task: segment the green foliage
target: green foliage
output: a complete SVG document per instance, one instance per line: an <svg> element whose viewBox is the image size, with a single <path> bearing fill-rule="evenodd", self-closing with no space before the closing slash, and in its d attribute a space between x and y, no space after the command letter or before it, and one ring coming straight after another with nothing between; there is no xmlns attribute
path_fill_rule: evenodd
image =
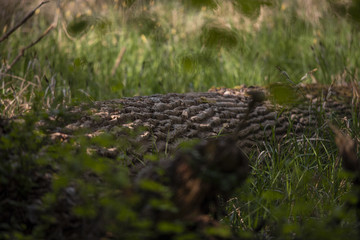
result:
<svg viewBox="0 0 360 240"><path fill-rule="evenodd" d="M294 105L301 101L301 97L300 93L297 92L295 86L293 86L287 83L276 83L269 86L268 85L269 92L271 96L270 96L273 102L282 105Z"/></svg>
<svg viewBox="0 0 360 240"><path fill-rule="evenodd" d="M203 45L209 48L218 48L222 47L229 48L235 48L238 43L238 37L236 33L236 32L230 30L222 27L210 26L204 26L201 37L200 38L202 41Z"/></svg>
<svg viewBox="0 0 360 240"><path fill-rule="evenodd" d="M86 33L87 30L89 30L92 24L91 18L90 17L86 15L82 15L82 16L76 18L70 22L68 23L67 30L70 35L74 37L78 37Z"/></svg>
<svg viewBox="0 0 360 240"><path fill-rule="evenodd" d="M110 7L105 13L82 14L70 19L60 19L58 28L32 48L25 52L25 56L13 67L10 75L1 76L3 83L0 93L1 98L5 99L0 108L8 116L26 111L36 95L40 98L40 106L50 108L69 103L117 98L127 96L174 92L205 91L213 86L232 87L243 84L267 84L278 82L281 78L275 67L280 66L292 76L297 84L303 75L313 69L318 68L312 79L320 83L330 83L332 79L337 79L345 73L346 80L356 79L358 75L357 67L360 57L357 50L359 46L357 27L345 18L335 17L331 11L318 13L322 16L317 22L300 17L297 9L299 4L273 1L230 1L240 9L232 13L234 17L215 13L211 3L199 1L176 3L168 1L153 3L145 1L142 3L125 1L120 11ZM0 45L0 53L4 61L11 62L22 44L34 40L34 36L41 34L47 23L40 14L35 17L31 35L24 31L18 31ZM265 6L269 9L262 18L267 19L257 23L257 18L246 19L246 14L255 16L259 9ZM198 4L207 8L184 8L184 4ZM216 8L226 12L224 3L216 3Z"/></svg>
<svg viewBox="0 0 360 240"><path fill-rule="evenodd" d="M206 234L210 237L214 237L229 238L231 237L231 229L225 226L221 227L210 227L205 230Z"/></svg>
<svg viewBox="0 0 360 240"><path fill-rule="evenodd" d="M32 115L25 117L22 121L16 122L11 122L1 119L0 152L0 190L1 194L0 209L2 213L0 219L0 232L4 232L10 235L13 233L31 231L31 224L37 218L36 214L38 207L33 196L39 187L44 187L42 191L46 190L48 184L44 176L46 168L38 163L38 160L42 158L41 153L43 150L44 138L42 133L34 129L34 124L37 119Z"/></svg>
<svg viewBox="0 0 360 240"><path fill-rule="evenodd" d="M113 148L126 149L127 141L106 133L90 139L79 136L66 143L54 142L48 146L47 136L33 125L40 119L30 114L25 120L17 123L4 121L1 126L3 130L0 143L1 159L5 160L0 162L1 178L1 189L7 189L6 195L2 192L2 199L0 207L3 212L0 226L3 233L1 237L7 239L41 239L55 237L53 228L57 228L57 234L67 234L63 229L69 229L75 234L80 234L75 230L81 222L83 235L75 235L80 238L99 237L108 234L116 238L127 239L139 239L176 235L180 239L196 239L200 237L221 237L226 238L234 235L249 238L262 236L279 238L318 239L336 239L344 237L353 238L357 235L357 223L355 212L346 204L355 204L359 198L351 190L351 177L341 170L335 147L327 130L319 128L309 139L305 136L301 139L289 137L279 142L275 137L264 143L262 153L250 156L252 167L252 173L245 185L239 188L236 195L227 204L227 213L222 222L229 224L215 227L207 227L200 232L190 232L186 222L171 219L155 222L141 210L150 208L160 212L176 213L177 209L171 201L172 193L169 187L160 182L144 179L137 184L141 191L134 192L126 164L127 158L126 154L118 154L116 158L108 158L101 155L96 149ZM43 121L49 121L46 114L38 114L43 116ZM62 124L62 117L56 117L57 121ZM184 142L183 146L192 145ZM294 129L289 128L289 134ZM7 214L14 213L11 217Z"/></svg>
<svg viewBox="0 0 360 240"><path fill-rule="evenodd" d="M260 14L260 10L261 6L266 5L266 6L270 6L276 1L272 0L233 0L235 6L243 13L248 16L252 17L256 17Z"/></svg>
<svg viewBox="0 0 360 240"><path fill-rule="evenodd" d="M46 136L47 130L38 126L39 120L46 122L51 130L64 125L73 118L80 118L63 107L73 104L137 95L174 92L205 91L212 86L232 87L243 84L267 85L273 101L280 104L296 104L304 93L298 93L295 86L303 79L326 83L336 80L354 81L359 78L359 0L354 0L349 6L337 1L330 1L331 10L318 13L322 16L315 21L300 17L296 1L231 1L236 10L233 17L221 14L221 2L210 1L158 1L154 4L149 1L136 10L138 1L119 1L121 7L104 12L83 14L71 19L62 18L56 30L26 52L6 75L2 71L17 55L21 47L33 41L49 26L42 11L34 17L30 26L25 26L0 45L1 68L0 103L1 118L30 112L14 121L0 120L0 239L56 239L61 226L74 231L81 224L83 235L77 239L96 238L134 239L155 238L176 235L176 239L196 239L208 237L228 237L235 232L237 236L245 238L312 239L329 239L356 238L358 221L348 204L353 205L358 201L358 195L351 191L351 176L341 170L335 146L326 130L321 129L312 137L300 139L289 137L280 141L274 138L264 143L262 153L251 156L253 173L245 185L238 189L238 194L227 203L227 212L222 222L228 225L206 228L200 233L191 232L185 222L171 220L154 223L152 218L144 217L143 210L149 207L158 211L176 213L177 209L171 201L172 193L168 186L156 181L145 180L139 184L140 190L151 196L144 203L144 196L134 191L127 164L129 158L127 150L130 145L127 137L107 134L90 139L82 137L81 133L67 143L53 142ZM358 110L354 104L353 118L347 122L352 136L359 136ZM98 149L115 148L121 152L114 158L103 156ZM257 19L263 6L270 11L264 13L264 22ZM318 71L310 78L301 77L316 67ZM155 162L159 159L155 153L143 157ZM233 180L224 176L219 184L224 185ZM210 170L205 175L208 179L217 178ZM193 143L184 142L183 148L193 147ZM48 110L48 115L40 112L44 109ZM283 68L279 73L276 66Z"/></svg>
<svg viewBox="0 0 360 240"><path fill-rule="evenodd" d="M339 164L336 153L336 148L332 142L326 142L329 134L320 129L311 135L318 139L310 139L305 136L301 139L288 137L283 141L273 139L265 144L263 153L252 158L252 177L248 179L247 183L239 189L238 196L228 203L228 219L233 226L243 229L250 229L261 235L283 239L293 238L302 239L336 239L344 237L353 238L357 237L356 216L354 210L349 209L347 205L356 199L354 192L350 191L351 185L349 181L349 175L345 175Z"/></svg>
<svg viewBox="0 0 360 240"><path fill-rule="evenodd" d="M359 13L360 9L360 1L358 0L353 0L349 2L351 3L347 3L331 0L330 1L332 7L337 13L347 17L358 24L360 23L360 17L358 13Z"/></svg>

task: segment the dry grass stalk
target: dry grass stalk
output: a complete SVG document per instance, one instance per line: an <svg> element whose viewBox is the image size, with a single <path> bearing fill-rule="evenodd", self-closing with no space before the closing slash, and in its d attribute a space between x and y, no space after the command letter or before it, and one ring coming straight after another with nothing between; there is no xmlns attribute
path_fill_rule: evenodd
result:
<svg viewBox="0 0 360 240"><path fill-rule="evenodd" d="M119 52L114 65L111 71L111 75L112 77L114 76L119 65L120 64L124 54L126 50L126 47L123 47Z"/></svg>

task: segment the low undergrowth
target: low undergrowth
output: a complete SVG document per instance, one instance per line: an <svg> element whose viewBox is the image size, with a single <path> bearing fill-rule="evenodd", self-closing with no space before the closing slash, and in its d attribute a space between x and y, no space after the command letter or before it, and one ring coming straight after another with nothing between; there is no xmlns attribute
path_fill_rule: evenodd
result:
<svg viewBox="0 0 360 240"><path fill-rule="evenodd" d="M191 227L190 223L184 220L164 218L144 212L148 205L159 213L176 212L177 208L171 200L173 193L171 187L156 181L146 181L142 183L139 191L130 172L128 151L129 145L128 140L108 134L100 135L91 139L83 137L83 132L66 142L51 140L44 126L35 127L40 120L45 120L50 117L46 114L30 115L19 121L2 120L1 125L0 152L2 160L0 164L1 178L1 239L157 239L163 237L178 239L197 239L217 237L245 239L322 239L357 238L359 225L356 206L359 197L353 185L354 175L343 170L341 159L334 141L334 133L330 131L327 122L315 131L306 133L301 137L292 133L291 126L287 137L278 141L275 137L263 143L249 155L251 173L245 183L240 185L228 201L221 203L225 210L220 217L220 224L199 229ZM348 131L354 123L349 120L336 123L355 138L359 136L357 131ZM115 157L101 154L98 148L115 148L119 150ZM155 153L145 156L148 160L156 162L164 154Z"/></svg>
<svg viewBox="0 0 360 240"><path fill-rule="evenodd" d="M52 129L64 124L68 117L77 117L65 112L68 105L127 96L174 92L205 91L213 86L232 87L243 84L265 85L280 81L295 84L302 82L324 83L358 81L359 51L358 18L352 13L358 5L344 5L336 1L321 1L323 8L313 2L308 9L298 2L284 0L252 5L208 5L199 8L192 5L195 1L186 1L189 5L164 1L159 3L135 1L106 1L76 8L70 1L62 1L58 7L52 2L48 10L54 14L48 17L41 8L29 22L0 44L1 67L0 72L0 239L157 239L162 237L181 239L198 239L222 237L246 239L355 239L360 232L356 205L360 198L353 183L356 176L341 169L342 163L327 121L319 128L300 137L290 134L280 141L273 138L259 145L249 157L252 170L250 177L223 206L226 210L217 226L194 231L189 223L173 219L155 222L139 210L143 196L134 189L129 167L129 140L122 136L101 135L92 139L84 138L81 132L67 143L52 140L39 121L51 122ZM156 182L148 182L142 187L154 193L147 203L160 211L177 211L171 200L172 193L169 187ZM360 133L358 111L354 103L353 118L339 120L336 125L358 141ZM25 52L15 64L8 68L23 46L30 45L52 22L57 24L50 34ZM93 150L100 147L120 149L116 156L109 157ZM19 21L15 13L14 18L1 23L0 29L5 33ZM146 156L147 160L156 161L164 155L156 152ZM134 2L140 2L137 9L126 5ZM353 16L350 20L342 15Z"/></svg>
<svg viewBox="0 0 360 240"><path fill-rule="evenodd" d="M334 143L332 133L319 131L308 136L296 137L288 137L280 142L276 141L265 142L261 152L254 153L252 160L252 174L244 186L240 188L237 194L228 204L228 214L224 221L239 229L246 229L254 233L260 239L269 239L273 238L280 239L337 239L347 237L356 237L358 233L358 224L355 210L348 207L358 199L352 188L352 175L342 169L341 159L338 155L338 151Z"/></svg>

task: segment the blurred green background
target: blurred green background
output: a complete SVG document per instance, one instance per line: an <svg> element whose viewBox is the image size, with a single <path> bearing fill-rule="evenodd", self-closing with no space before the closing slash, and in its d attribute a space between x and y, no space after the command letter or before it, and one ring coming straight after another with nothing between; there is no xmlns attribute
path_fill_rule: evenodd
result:
<svg viewBox="0 0 360 240"><path fill-rule="evenodd" d="M185 0L181 1L149 0L137 0L77 1L63 0L50 2L40 8L31 19L0 45L1 68L0 73L1 113L7 116L21 113L37 106L39 108L57 108L62 105L80 101L112 99L127 96L174 92L206 91L213 86L233 87L244 84L249 85L263 85L284 80L277 67L286 72L295 83L304 82L329 83L333 81L346 81L359 79L358 67L360 59L359 22L359 1L313 0L228 0L223 1L207 0ZM17 23L41 1L10 0L0 0L1 30L3 35ZM5 69L18 54L21 48L36 40L54 20L57 26L36 45L25 51L24 55L5 75Z"/></svg>

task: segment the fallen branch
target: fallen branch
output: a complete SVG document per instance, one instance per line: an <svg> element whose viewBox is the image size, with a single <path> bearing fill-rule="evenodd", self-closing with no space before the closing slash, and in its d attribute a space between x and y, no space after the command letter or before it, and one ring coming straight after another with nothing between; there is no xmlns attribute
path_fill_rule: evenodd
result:
<svg viewBox="0 0 360 240"><path fill-rule="evenodd" d="M50 31L54 28L55 28L56 24L54 24L54 23L50 25L38 39L32 42L32 43L25 47L20 50L19 53L12 62L9 66L7 66L4 72L5 73L7 73L19 60L22 56L24 56L25 51L33 46L42 40L45 36L49 34Z"/></svg>
<svg viewBox="0 0 360 240"><path fill-rule="evenodd" d="M43 5L49 2L50 1L44 1L42 2L26 16L15 26L13 28L0 38L0 43L5 40L16 30L35 14L36 10L40 8Z"/></svg>

